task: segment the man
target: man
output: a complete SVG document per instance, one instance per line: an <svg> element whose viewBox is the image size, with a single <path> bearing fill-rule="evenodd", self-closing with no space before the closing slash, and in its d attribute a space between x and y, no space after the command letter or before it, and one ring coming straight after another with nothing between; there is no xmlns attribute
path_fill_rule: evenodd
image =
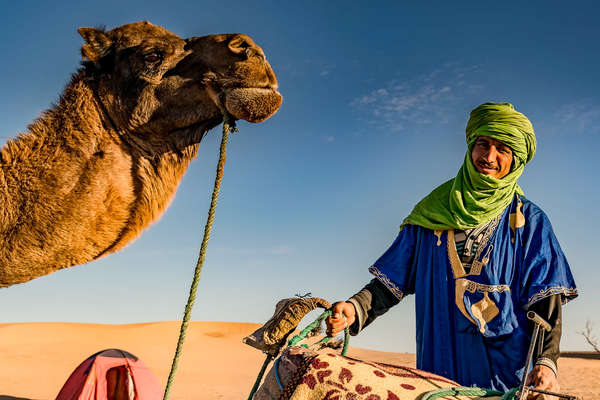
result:
<svg viewBox="0 0 600 400"><path fill-rule="evenodd" d="M356 334L408 294L415 294L417 354L417 367L448 377L463 385L506 390L518 386L522 377L533 326L526 320L526 312L532 310L548 321L553 329L545 335L528 383L540 389L559 391L556 364L561 333L561 305L578 296L569 266L544 212L524 196L516 181L535 153L536 143L533 127L528 119L507 103L485 103L473 110L466 128L467 150L464 162L456 177L438 187L416 205L410 215L403 221L399 235L391 246L368 270L376 277L348 301L335 303L333 316L326 321L329 336L337 335L349 323L352 334Z"/></svg>

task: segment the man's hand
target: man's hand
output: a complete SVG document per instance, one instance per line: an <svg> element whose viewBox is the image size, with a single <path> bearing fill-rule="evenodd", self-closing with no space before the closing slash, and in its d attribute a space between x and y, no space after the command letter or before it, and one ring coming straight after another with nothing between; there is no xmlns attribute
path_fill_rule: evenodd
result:
<svg viewBox="0 0 600 400"><path fill-rule="evenodd" d="M560 388L558 383L557 378L552 370L548 367L544 365L535 365L531 372L529 374L526 383L527 386L532 386L537 389L555 392L559 392ZM558 397L545 395L541 398L538 394L538 397L530 396L528 397L532 399L558 400Z"/></svg>
<svg viewBox="0 0 600 400"><path fill-rule="evenodd" d="M346 325L350 326L355 320L356 315L356 311L353 304L348 302L335 302L332 308L332 315L325 320L327 329L327 336L333 337L337 335L345 329ZM346 318L343 317L344 314Z"/></svg>

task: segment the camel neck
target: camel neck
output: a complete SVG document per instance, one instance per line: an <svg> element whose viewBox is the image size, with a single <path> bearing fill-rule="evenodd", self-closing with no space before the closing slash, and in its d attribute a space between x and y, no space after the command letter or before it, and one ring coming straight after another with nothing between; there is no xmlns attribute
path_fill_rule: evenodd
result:
<svg viewBox="0 0 600 400"><path fill-rule="evenodd" d="M2 149L2 155L1 164L5 167L18 168L19 166L37 168L40 164L33 164L43 160L45 165L58 157L85 157L94 154L97 150L100 142L111 136L112 130L107 128L104 116L100 113L93 91L81 80L76 77L65 89L57 105L43 113L41 117L30 125L27 133L22 134L17 138L9 140Z"/></svg>

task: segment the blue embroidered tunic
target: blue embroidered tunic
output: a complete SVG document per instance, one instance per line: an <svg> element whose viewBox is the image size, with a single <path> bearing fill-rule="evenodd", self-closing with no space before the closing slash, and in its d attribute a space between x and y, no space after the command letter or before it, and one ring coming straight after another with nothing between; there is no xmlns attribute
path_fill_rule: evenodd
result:
<svg viewBox="0 0 600 400"><path fill-rule="evenodd" d="M518 386L522 376L530 339L530 329L525 313L531 305L546 297L561 294L564 303L576 297L577 291L569 266L544 212L526 198L516 195L510 206L490 223L484 235L470 270L466 274L456 250L453 230L433 231L416 225L406 225L388 250L370 267L370 271L399 299L409 294L415 294L417 357L417 367L447 377L465 385L505 390Z"/></svg>

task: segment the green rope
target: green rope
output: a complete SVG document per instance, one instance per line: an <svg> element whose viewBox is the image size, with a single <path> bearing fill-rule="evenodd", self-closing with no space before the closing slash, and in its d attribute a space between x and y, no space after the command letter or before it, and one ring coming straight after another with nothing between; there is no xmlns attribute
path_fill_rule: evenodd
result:
<svg viewBox="0 0 600 400"><path fill-rule="evenodd" d="M474 387L454 387L452 388L447 388L439 389L428 392L424 394L421 400L433 400L441 398L447 396L456 396L460 395L467 396L475 396L480 397L499 396L504 394L501 392L489 389L485 389Z"/></svg>
<svg viewBox="0 0 600 400"><path fill-rule="evenodd" d="M288 345L291 346L297 345L301 340L305 339L308 334L320 325L323 320L331 315L332 315L332 310L325 310L316 320L310 324L305 328L298 334L293 337L288 341ZM342 355L346 356L348 349L350 336L349 332L349 328L347 325L344 330L344 343L342 351ZM333 338L327 336L314 344L326 343Z"/></svg>
<svg viewBox="0 0 600 400"><path fill-rule="evenodd" d="M226 149L229 133L237 131L235 127L235 122L231 121L228 114L224 111L223 116L223 133L220 148L220 152L212 197L208 214L208 219L205 226L204 235L201 246L187 303L185 309L176 350L164 394L163 400L167 400L169 395L178 365L186 335L186 331L189 324L192 309L195 301L197 288L205 256L207 244L209 240L220 188L223 173L223 169L226 159Z"/></svg>
<svg viewBox="0 0 600 400"><path fill-rule="evenodd" d="M514 400L519 388L514 388L510 390L503 395L500 400Z"/></svg>

